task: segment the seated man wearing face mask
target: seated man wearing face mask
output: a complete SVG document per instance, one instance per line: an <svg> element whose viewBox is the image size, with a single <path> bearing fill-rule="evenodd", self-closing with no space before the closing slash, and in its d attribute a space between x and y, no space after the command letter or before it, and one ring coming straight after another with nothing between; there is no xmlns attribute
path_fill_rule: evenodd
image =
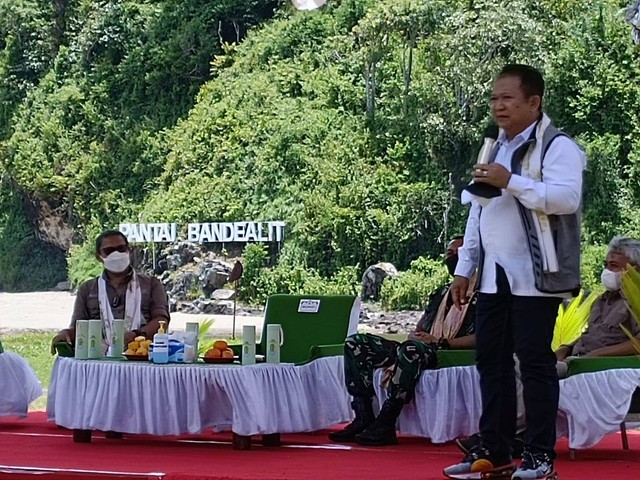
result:
<svg viewBox="0 0 640 480"><path fill-rule="evenodd" d="M620 327L622 325L629 329L635 337L640 338L640 328L631 315L620 292L622 275L627 268L634 268L640 271L640 241L630 238L617 236L613 238L609 244L605 262L605 267L600 278L606 290L595 302L590 313L587 330L572 345L562 345L556 352L556 356L559 361L558 366L558 372L561 377L566 376L567 362L573 357L627 356L636 354L633 344Z"/></svg>
<svg viewBox="0 0 640 480"><path fill-rule="evenodd" d="M53 338L51 350L55 354L55 344L61 342L73 345L75 340L75 325L77 320L101 319L103 323L103 354L106 354L111 336L111 328L114 319L124 319L125 329L124 341L125 345L139 335L151 339L159 327L159 321L170 321L167 297L162 284L157 278L144 274L136 273L130 265L130 249L126 236L117 230L106 230L96 238L95 251L96 259L103 264L104 270L101 275L80 285L75 302L70 327L62 330Z"/></svg>
<svg viewBox="0 0 640 480"><path fill-rule="evenodd" d="M354 397L351 404L356 418L342 430L330 433L328 438L337 442L356 442L362 445L379 446L397 443L395 424L403 406L413 398L417 383L423 370L437 368L436 350L441 349L472 349L475 345L474 325L475 298L472 294L476 278L471 278L469 290L470 301L459 310L453 307L448 284L430 295L426 310L407 340L401 343L370 334L353 334L345 340L344 355L345 381L349 394ZM388 397L376 419L371 406L374 394L373 377L375 368L386 368L385 381L389 381ZM457 252L463 241L463 237L456 237L449 243L444 259L449 272L452 276L457 263Z"/></svg>

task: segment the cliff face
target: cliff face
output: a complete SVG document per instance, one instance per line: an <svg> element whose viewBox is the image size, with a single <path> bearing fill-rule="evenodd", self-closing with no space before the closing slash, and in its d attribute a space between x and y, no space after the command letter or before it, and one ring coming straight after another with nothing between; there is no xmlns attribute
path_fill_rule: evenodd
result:
<svg viewBox="0 0 640 480"><path fill-rule="evenodd" d="M52 209L46 201L35 201L33 204L33 218L30 219L35 226L38 236L41 240L54 246L66 252L70 249L74 235L74 229L66 223L64 216Z"/></svg>

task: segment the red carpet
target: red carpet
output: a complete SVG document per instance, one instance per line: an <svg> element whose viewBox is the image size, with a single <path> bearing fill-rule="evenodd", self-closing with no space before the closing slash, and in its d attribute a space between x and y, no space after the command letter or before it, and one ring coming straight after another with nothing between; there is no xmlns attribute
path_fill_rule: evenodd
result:
<svg viewBox="0 0 640 480"><path fill-rule="evenodd" d="M0 418L0 480L26 478L34 474L7 467L33 467L41 470L60 469L64 471L37 476L41 479L99 479L234 480L322 480L343 478L354 479L442 479L441 468L461 458L454 445L433 445L427 439L401 436L399 446L376 448L337 445L327 441L326 431L313 434L288 434L282 436L283 447L263 447L256 442L250 451L236 451L231 448L231 433L177 437L155 437L139 435L127 435L121 440L106 439L99 433L95 433L91 444L72 443L71 432L47 423L44 412L33 412L25 420ZM557 469L562 480L607 479L638 479L640 464L640 432L629 431L630 450L622 451L619 433L610 435L594 448L577 452L577 460L569 461L566 439L558 443Z"/></svg>

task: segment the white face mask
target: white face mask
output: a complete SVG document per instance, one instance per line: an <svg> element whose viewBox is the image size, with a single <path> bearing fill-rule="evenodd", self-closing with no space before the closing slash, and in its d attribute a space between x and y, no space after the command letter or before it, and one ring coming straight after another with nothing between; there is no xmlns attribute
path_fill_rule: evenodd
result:
<svg viewBox="0 0 640 480"><path fill-rule="evenodd" d="M603 285L607 290L611 291L615 291L620 290L621 286L621 272L615 272L605 268L602 272L601 277L601 281Z"/></svg>
<svg viewBox="0 0 640 480"><path fill-rule="evenodd" d="M115 251L111 253L106 257L103 257L104 268L109 271L115 273L120 273L124 271L129 267L130 263L130 259L129 252L121 252Z"/></svg>

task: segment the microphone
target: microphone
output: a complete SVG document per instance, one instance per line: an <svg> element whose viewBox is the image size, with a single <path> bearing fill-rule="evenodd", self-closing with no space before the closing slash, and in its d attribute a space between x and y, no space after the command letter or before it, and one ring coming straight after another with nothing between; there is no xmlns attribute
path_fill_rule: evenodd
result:
<svg viewBox="0 0 640 480"><path fill-rule="evenodd" d="M476 164L488 164L490 159L491 153L496 140L497 140L499 131L497 126L492 124L485 128L483 144L478 154ZM464 188L470 193L476 196L489 199L497 197L501 195L501 189L492 185L481 183L475 183L473 182Z"/></svg>

